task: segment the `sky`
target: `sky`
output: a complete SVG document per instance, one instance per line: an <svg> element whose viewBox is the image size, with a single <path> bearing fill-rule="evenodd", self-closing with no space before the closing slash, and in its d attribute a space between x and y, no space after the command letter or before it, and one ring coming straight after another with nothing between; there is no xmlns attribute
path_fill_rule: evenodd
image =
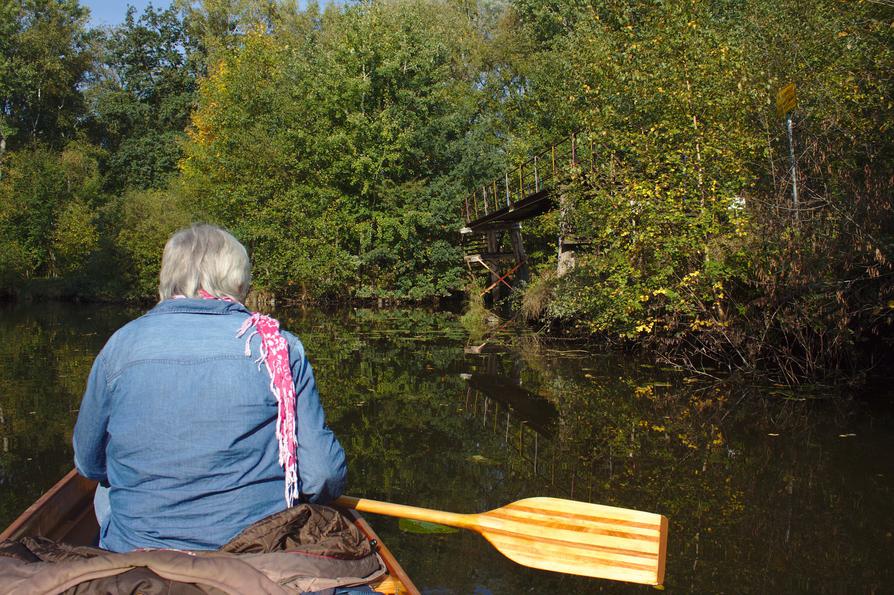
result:
<svg viewBox="0 0 894 595"><path fill-rule="evenodd" d="M114 25L120 24L124 19L129 4L136 7L138 15L142 13L145 7L151 3L155 8L166 8L171 4L170 0L131 0L127 1L103 0L79 0L82 5L89 7L91 14L90 24L93 26Z"/></svg>

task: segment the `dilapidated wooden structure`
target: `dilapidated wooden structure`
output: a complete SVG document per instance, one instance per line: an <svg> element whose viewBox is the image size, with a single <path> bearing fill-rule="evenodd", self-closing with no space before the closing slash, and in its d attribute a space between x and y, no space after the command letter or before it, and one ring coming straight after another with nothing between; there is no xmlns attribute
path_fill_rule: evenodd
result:
<svg viewBox="0 0 894 595"><path fill-rule="evenodd" d="M502 176L476 189L465 198L463 205L463 218L465 225L461 230L465 262L472 273L478 267L483 267L489 275L489 282L482 295L492 293L494 301L513 288L513 284L528 280L529 272L521 225L523 221L563 207L562 189L574 175L592 167L594 156L593 144L587 135L575 133L538 154ZM557 243L557 267L560 275L572 266L575 243L562 223Z"/></svg>

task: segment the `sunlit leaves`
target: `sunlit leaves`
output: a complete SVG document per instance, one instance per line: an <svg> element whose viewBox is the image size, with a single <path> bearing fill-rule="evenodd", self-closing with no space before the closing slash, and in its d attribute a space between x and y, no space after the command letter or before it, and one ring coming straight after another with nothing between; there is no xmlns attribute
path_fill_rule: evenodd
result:
<svg viewBox="0 0 894 595"><path fill-rule="evenodd" d="M255 28L244 33L237 47L220 51L201 87L199 109L193 114L182 172L198 213L231 227L249 244L258 267L257 286L304 298L360 296L420 299L445 295L459 287L461 258L445 235L455 232L458 199L465 190L465 180L451 171L458 156L476 149L463 140L476 108L472 49L479 33L471 29L467 18L448 4L437 2L405 2L362 5L325 12L318 22L286 17L282 12L271 30Z"/></svg>
<svg viewBox="0 0 894 595"><path fill-rule="evenodd" d="M673 346L719 357L729 349L738 365L760 366L766 349L770 365L786 367L786 379L837 368L851 340L849 331L861 311L858 293L828 291L843 279L879 279L890 258L878 247L891 241L892 218L886 195L891 189L890 141L881 131L891 119L890 79L880 75L892 64L891 31L874 6L817 2L784 7L756 0L746 3L605 3L585 9L570 1L539 6L517 1L516 9L539 48L529 56L527 104L537 136L554 138L579 129L595 147L596 162L563 191L565 224L590 242L578 259L578 270L562 280L547 315L602 334ZM796 80L800 97L795 126L802 214L794 214L784 122L772 112L772 97L781 85ZM871 291L890 296L892 284L874 280ZM865 321L870 333L882 332L877 318ZM798 346L774 351L772 343ZM720 338L709 347L704 338Z"/></svg>
<svg viewBox="0 0 894 595"><path fill-rule="evenodd" d="M44 147L17 151L11 156L0 180L0 244L11 258L1 265L9 275L13 270L20 277L51 277L79 272L88 257L96 248L98 240L95 218L96 210L102 203L96 151L91 147L72 143L61 154Z"/></svg>
<svg viewBox="0 0 894 595"><path fill-rule="evenodd" d="M84 81L92 59L86 27L87 11L74 0L38 0L30 2L4 2L0 9L0 115L0 158L4 149L14 149L36 140L59 147L73 138L83 116L83 99L80 88Z"/></svg>

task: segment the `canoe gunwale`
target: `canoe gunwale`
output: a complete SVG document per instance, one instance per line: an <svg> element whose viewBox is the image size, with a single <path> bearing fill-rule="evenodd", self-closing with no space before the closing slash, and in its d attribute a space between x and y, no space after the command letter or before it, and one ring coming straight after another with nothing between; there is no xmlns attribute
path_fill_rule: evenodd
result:
<svg viewBox="0 0 894 595"><path fill-rule="evenodd" d="M417 588L391 551L378 536L368 522L355 510L338 508L351 518L359 529L366 535L368 539L376 541L377 547L377 552L383 560L390 575L406 589L405 595L421 595L421 593Z"/></svg>
<svg viewBox="0 0 894 595"><path fill-rule="evenodd" d="M93 495L97 482L83 477L73 469L61 479L30 506L0 534L0 540L20 538L29 535L42 536L59 541L70 541L78 543L95 539L98 535L98 526L92 512Z"/></svg>

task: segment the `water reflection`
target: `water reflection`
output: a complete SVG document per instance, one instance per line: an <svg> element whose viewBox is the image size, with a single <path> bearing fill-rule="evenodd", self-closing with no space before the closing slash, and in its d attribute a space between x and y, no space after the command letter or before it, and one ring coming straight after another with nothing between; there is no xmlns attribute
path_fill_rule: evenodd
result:
<svg viewBox="0 0 894 595"><path fill-rule="evenodd" d="M132 311L119 307L71 306L58 304L27 307L0 306L0 437L0 521L5 525L31 503L39 494L71 468L71 432L77 413L85 381L94 357L110 334L133 315Z"/></svg>
<svg viewBox="0 0 894 595"><path fill-rule="evenodd" d="M888 454L894 446L891 415L853 402L809 402L789 393L754 399L754 391L731 383L709 384L635 360L540 344L529 335L506 335L478 350L466 349L467 334L452 314L419 310L347 310L328 312L294 309L275 313L303 340L314 366L329 419L349 454L351 494L460 512L480 512L529 496L555 496L660 512L672 519L667 591L688 593L843 592L884 592L892 577L894 464ZM71 430L92 359L110 334L139 310L54 304L0 308L0 522L6 524L69 468ZM401 532L396 520L378 516L373 522L419 584L429 593L539 593L646 592L646 588L529 570L506 560L476 534L421 535Z"/></svg>
<svg viewBox="0 0 894 595"><path fill-rule="evenodd" d="M521 359L513 359L509 374L505 373L500 369L500 358L493 354L488 355L469 360L471 372L463 375L471 389L485 397L485 407L490 399L501 403L534 428L541 434L551 435L554 431L558 413L554 405L546 399L527 389L522 387L521 370Z"/></svg>
<svg viewBox="0 0 894 595"><path fill-rule="evenodd" d="M557 412L551 405L541 406L547 413L542 420L525 415L525 410L514 406L519 400L523 403L532 398L532 394L509 383L515 389L506 391L516 399L503 394L500 399L491 397L493 384L484 384L485 389L471 376L465 398L463 409L467 416L480 422L482 428L502 438L503 448L510 451L508 464L514 474L528 475L549 484L554 491L570 499L579 499L591 500L594 482L594 473L591 465L584 464L565 449L556 441L553 429ZM478 463L492 461L479 455L471 460ZM522 400L517 395L524 395Z"/></svg>

